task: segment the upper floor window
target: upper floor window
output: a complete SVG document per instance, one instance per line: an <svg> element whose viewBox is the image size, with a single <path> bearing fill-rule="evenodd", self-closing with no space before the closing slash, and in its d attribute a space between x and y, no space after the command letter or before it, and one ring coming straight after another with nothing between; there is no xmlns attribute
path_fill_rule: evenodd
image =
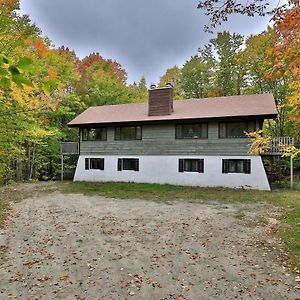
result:
<svg viewBox="0 0 300 300"><path fill-rule="evenodd" d="M194 123L192 124L177 124L176 127L176 138L179 139L204 139L208 138L208 124L206 123Z"/></svg>
<svg viewBox="0 0 300 300"><path fill-rule="evenodd" d="M245 121L243 122L220 122L219 125L219 138L239 138L246 137L246 132L251 132L256 130L255 122L253 121Z"/></svg>
<svg viewBox="0 0 300 300"><path fill-rule="evenodd" d="M101 127L99 128L83 128L82 131L82 140L85 141L106 141L107 139L107 130L105 127Z"/></svg>
<svg viewBox="0 0 300 300"><path fill-rule="evenodd" d="M142 138L142 130L141 126L123 126L121 127L115 127L115 140L141 140Z"/></svg>

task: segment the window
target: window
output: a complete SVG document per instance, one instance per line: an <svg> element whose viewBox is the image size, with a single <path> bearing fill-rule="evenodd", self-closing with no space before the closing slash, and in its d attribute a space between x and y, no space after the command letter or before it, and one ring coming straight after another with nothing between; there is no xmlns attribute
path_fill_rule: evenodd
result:
<svg viewBox="0 0 300 300"><path fill-rule="evenodd" d="M115 140L141 140L142 138L142 130L141 126L124 126L122 127L115 127Z"/></svg>
<svg viewBox="0 0 300 300"><path fill-rule="evenodd" d="M256 130L255 122L254 121L251 121L247 122L223 122L219 123L219 138L239 138L246 137L245 131L246 132L251 132Z"/></svg>
<svg viewBox="0 0 300 300"><path fill-rule="evenodd" d="M251 172L251 160L249 159L223 159L222 162L222 173L241 173L250 174Z"/></svg>
<svg viewBox="0 0 300 300"><path fill-rule="evenodd" d="M139 159L133 158L120 158L118 159L118 163L117 170L119 171L126 170L139 171Z"/></svg>
<svg viewBox="0 0 300 300"><path fill-rule="evenodd" d="M177 124L176 127L176 139L204 139L208 138L208 124L206 123L196 123L192 124Z"/></svg>
<svg viewBox="0 0 300 300"><path fill-rule="evenodd" d="M104 158L86 158L85 161L85 170L93 169L100 170L104 170Z"/></svg>
<svg viewBox="0 0 300 300"><path fill-rule="evenodd" d="M82 140L85 141L106 141L107 139L107 129L104 127L100 127L102 128L83 128L82 131Z"/></svg>
<svg viewBox="0 0 300 300"><path fill-rule="evenodd" d="M204 159L179 159L179 172L194 172L203 173L204 171Z"/></svg>

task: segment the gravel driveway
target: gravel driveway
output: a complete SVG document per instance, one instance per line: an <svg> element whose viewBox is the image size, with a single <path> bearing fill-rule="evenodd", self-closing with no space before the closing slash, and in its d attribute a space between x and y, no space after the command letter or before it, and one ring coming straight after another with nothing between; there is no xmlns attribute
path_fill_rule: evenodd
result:
<svg viewBox="0 0 300 300"><path fill-rule="evenodd" d="M274 250L279 242L269 235L269 226L262 226L258 224L261 215L265 214L266 206L255 204L199 204L180 201L167 204L157 202L137 200L117 200L54 192L29 198L14 205L4 230L0 231L0 248L2 252L0 270L0 299L168 299L300 299L299 291L294 288L294 276L282 267L276 258L278 251Z"/></svg>

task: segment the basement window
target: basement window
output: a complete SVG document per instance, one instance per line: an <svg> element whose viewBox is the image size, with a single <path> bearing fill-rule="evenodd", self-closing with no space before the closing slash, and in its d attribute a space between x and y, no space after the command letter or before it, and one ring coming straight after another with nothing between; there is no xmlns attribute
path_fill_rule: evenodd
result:
<svg viewBox="0 0 300 300"><path fill-rule="evenodd" d="M106 141L107 139L107 128L103 127L99 127L101 128L83 128L82 131L82 140L85 141Z"/></svg>
<svg viewBox="0 0 300 300"><path fill-rule="evenodd" d="M176 136L175 134L176 139L207 139L208 137L208 124L206 123L195 123L191 124L177 124L176 127Z"/></svg>
<svg viewBox="0 0 300 300"><path fill-rule="evenodd" d="M119 171L126 170L139 171L139 159L133 158L119 158L118 161L117 170Z"/></svg>
<svg viewBox="0 0 300 300"><path fill-rule="evenodd" d="M179 159L178 170L180 172L193 172L204 173L204 159Z"/></svg>
<svg viewBox="0 0 300 300"><path fill-rule="evenodd" d="M142 138L142 130L141 126L123 126L121 127L115 127L115 140L141 140Z"/></svg>
<svg viewBox="0 0 300 300"><path fill-rule="evenodd" d="M223 159L222 162L222 173L241 173L250 174L251 172L251 160L249 159Z"/></svg>
<svg viewBox="0 0 300 300"><path fill-rule="evenodd" d="M104 170L104 158L85 158L85 170Z"/></svg>

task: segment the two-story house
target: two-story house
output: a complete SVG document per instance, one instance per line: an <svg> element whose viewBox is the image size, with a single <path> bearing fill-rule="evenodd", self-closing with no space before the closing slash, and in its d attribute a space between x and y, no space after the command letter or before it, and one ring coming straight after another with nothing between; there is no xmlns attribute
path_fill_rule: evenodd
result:
<svg viewBox="0 0 300 300"><path fill-rule="evenodd" d="M153 88L149 90L149 102L91 107L70 122L67 126L80 128L80 154L74 178L75 181L102 181L137 182L200 186L262 189L269 190L270 188L261 157L249 154L248 151L251 140L244 133L260 129L265 119L275 118L278 114L272 94L247 95L173 101L173 89L170 85L164 88Z"/></svg>

